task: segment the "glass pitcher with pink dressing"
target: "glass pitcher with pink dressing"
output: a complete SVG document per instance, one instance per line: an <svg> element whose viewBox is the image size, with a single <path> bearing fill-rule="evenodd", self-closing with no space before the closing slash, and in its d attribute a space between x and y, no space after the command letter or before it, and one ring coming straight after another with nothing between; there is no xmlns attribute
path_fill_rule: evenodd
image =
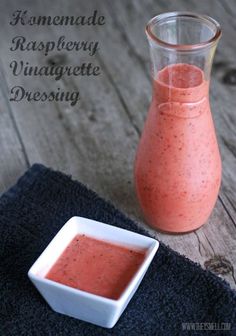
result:
<svg viewBox="0 0 236 336"><path fill-rule="evenodd" d="M151 19L147 25L146 31L151 51L153 84L152 100L137 151L135 163L135 183L137 196L147 222L153 227L163 231L179 233L195 230L205 223L210 215L216 202L221 180L221 160L215 132L209 101L209 89L211 66L215 50L221 34L220 26L215 20L209 17L189 12L173 12L161 14Z"/></svg>

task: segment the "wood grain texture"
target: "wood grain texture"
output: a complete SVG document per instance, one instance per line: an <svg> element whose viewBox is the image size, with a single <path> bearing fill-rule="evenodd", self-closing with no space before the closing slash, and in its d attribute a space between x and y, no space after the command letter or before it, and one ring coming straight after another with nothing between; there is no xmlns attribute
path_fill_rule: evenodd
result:
<svg viewBox="0 0 236 336"><path fill-rule="evenodd" d="M214 8L207 0L191 1L178 0L174 2L148 0L144 2L134 1L73 1L36 1L32 3L24 0L19 2L13 1L1 1L1 18L2 25L0 46L2 66L0 123L1 121L0 148L2 166L0 170L0 186L2 191L12 184L27 166L35 162L40 162L70 174L96 191L130 216L153 235L189 258L207 266L221 255L235 267L236 263L236 210L234 202L236 195L236 126L235 100L236 86L226 85L223 79L226 73L236 68L234 53L236 48L235 27L231 25L236 8L232 1L214 1ZM136 149L151 98L151 88L149 51L143 27L152 16L167 10L192 10L212 15L222 24L223 34L216 56L212 74L211 101L223 162L223 178L220 196L212 215L207 224L194 233L176 236L158 233L147 227L142 217L135 197L133 185L133 162ZM64 34L71 40L94 39L99 41L101 47L97 56L91 59L80 54L63 52L61 58L55 53L51 56L45 57L39 52L9 52L11 37L22 34L30 39L55 39ZM9 59L23 59L35 65L46 65L54 58L59 62L76 65L89 60L101 66L103 74L97 78L66 77L59 81L47 78L13 77L9 70ZM33 15L69 15L90 14L95 8L106 17L106 25L102 27L40 27L10 26L8 22L12 12L18 8L27 9ZM81 100L78 106L72 107L67 103L9 103L7 99L7 89L17 84L33 90L54 90L58 87L64 90L81 90ZM229 267L223 271L222 261L221 275L236 289L234 269Z"/></svg>
<svg viewBox="0 0 236 336"><path fill-rule="evenodd" d="M17 126L7 97L8 95L8 91L3 72L0 66L0 78L1 82L0 99L1 103L0 110L0 160L1 164L0 169L0 190L2 191L8 189L11 185L15 183L16 178L20 176L29 166L28 158Z"/></svg>

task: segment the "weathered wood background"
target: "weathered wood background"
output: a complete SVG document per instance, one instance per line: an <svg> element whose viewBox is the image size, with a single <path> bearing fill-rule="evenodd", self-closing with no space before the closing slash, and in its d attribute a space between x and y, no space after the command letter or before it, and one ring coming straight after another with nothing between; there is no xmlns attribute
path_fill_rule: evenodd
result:
<svg viewBox="0 0 236 336"><path fill-rule="evenodd" d="M0 114L0 191L4 192L33 162L39 162L70 174L96 191L134 219L142 226L146 227L135 198L133 186L133 164L135 152L151 97L151 88L149 51L144 31L145 24L153 16L161 12L173 10L189 10L211 15L222 24L223 36L219 44L213 67L211 87L211 100L215 123L223 161L223 178L221 191L216 206L208 223L196 232L183 235L171 235L158 233L148 228L150 233L184 255L219 274L236 289L236 277L233 272L236 262L236 118L236 20L236 1L232 0L178 0L174 1L154 0L138 1L134 0L114 1L110 0L84 1L66 0L60 1L24 1L0 0L1 35L0 44L1 49ZM66 52L45 57L39 52L10 52L11 39L18 34L32 40L56 40L61 34L72 40L92 39L100 41L100 54L91 60L101 66L103 74L97 78L66 77L58 82L53 79L36 77L13 76L9 69L9 64L12 59L27 61L35 65L46 65L54 60L58 63L78 65L84 60L89 61L89 57L84 57L82 53ZM49 27L9 26L11 15L17 9L27 9L31 15L88 15L96 8L101 15L106 15L106 25L101 27ZM9 102L9 88L15 85L21 85L33 91L55 90L58 86L65 90L81 90L81 100L78 106L71 107L69 103L47 103Z"/></svg>

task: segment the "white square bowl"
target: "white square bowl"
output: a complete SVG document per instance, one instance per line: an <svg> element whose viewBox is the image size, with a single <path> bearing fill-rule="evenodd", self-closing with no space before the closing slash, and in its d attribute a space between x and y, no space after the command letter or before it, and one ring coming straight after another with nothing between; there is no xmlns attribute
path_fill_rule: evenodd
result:
<svg viewBox="0 0 236 336"><path fill-rule="evenodd" d="M107 328L112 328L116 323L137 289L158 249L159 245L157 240L126 230L82 217L72 217L61 229L56 235L30 269L28 275L30 279L54 311L85 321ZM129 247L131 248L146 249L146 254L143 262L119 298L115 300L93 294L61 284L45 278L46 275L56 261L68 245L77 234L84 234L94 238Z"/></svg>

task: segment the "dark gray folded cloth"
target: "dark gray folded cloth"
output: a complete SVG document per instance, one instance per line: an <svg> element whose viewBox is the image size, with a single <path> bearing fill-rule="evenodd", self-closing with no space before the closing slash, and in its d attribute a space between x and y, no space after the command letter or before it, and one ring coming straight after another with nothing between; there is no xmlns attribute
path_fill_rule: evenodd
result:
<svg viewBox="0 0 236 336"><path fill-rule="evenodd" d="M56 313L51 309L30 282L27 277L28 270L50 241L66 221L71 217L77 215L93 219L148 235L132 221L118 210L80 183L72 181L69 177L61 173L53 171L39 164L34 164L18 182L18 183L2 196L0 202L0 335L28 336L38 335L47 336L70 335L81 335L91 336L114 335L140 336L151 335L236 335L236 294L228 285L212 273L205 271L199 266L162 244L139 288L115 327L111 329L106 329ZM210 331L211 328L217 329L230 328L229 331L218 330Z"/></svg>

